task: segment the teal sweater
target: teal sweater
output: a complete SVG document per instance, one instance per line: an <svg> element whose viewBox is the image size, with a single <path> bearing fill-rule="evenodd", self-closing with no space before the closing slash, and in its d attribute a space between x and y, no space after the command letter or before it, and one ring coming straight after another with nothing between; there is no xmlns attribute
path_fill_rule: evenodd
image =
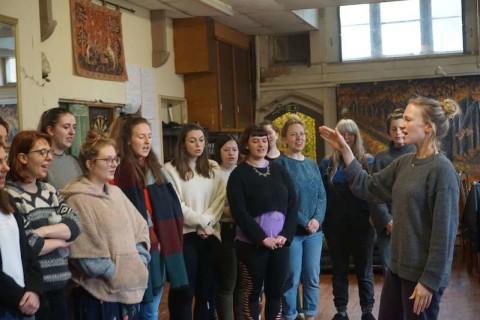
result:
<svg viewBox="0 0 480 320"><path fill-rule="evenodd" d="M286 168L294 183L299 207L297 223L297 236L302 229L304 231L308 223L312 218L317 220L322 225L325 216L326 204L326 194L319 169L318 165L312 160L306 157L303 161L293 159L281 154L281 156L274 161Z"/></svg>

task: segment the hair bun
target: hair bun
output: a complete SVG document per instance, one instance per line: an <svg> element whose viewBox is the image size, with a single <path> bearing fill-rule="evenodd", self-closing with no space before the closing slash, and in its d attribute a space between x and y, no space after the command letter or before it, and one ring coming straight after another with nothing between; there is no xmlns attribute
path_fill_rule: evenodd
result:
<svg viewBox="0 0 480 320"><path fill-rule="evenodd" d="M455 117L456 115L460 113L460 109L459 106L456 101L455 101L451 99L445 99L442 103L442 107L444 111L445 115L447 119L451 119Z"/></svg>
<svg viewBox="0 0 480 320"><path fill-rule="evenodd" d="M106 137L103 133L97 130L93 129L87 132L85 140L85 143L90 144L90 145L95 143L96 142L101 139L105 139Z"/></svg>

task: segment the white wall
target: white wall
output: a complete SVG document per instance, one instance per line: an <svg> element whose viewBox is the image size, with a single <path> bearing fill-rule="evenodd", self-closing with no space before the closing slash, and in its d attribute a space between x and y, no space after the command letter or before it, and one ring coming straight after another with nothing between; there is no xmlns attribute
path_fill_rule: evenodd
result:
<svg viewBox="0 0 480 320"><path fill-rule="evenodd" d="M18 19L20 63L27 73L37 79L41 79L41 51L45 52L51 67L50 82L41 87L31 80L21 76L19 80L21 87L21 111L20 127L24 129L35 128L42 112L46 109L57 106L60 98L92 101L101 100L105 102L125 103L125 84L121 82L98 80L80 77L75 74L72 48L70 14L70 0L53 0L53 17L57 22L57 27L51 37L41 44L40 39L39 9L37 0L0 0L0 14ZM145 68L152 68L151 62L152 50L149 11L129 3L125 5L136 10L134 14L122 10L122 20L124 47L126 63L135 64ZM167 63L161 67L154 69L156 78L157 94L179 97L184 97L183 76L174 73L173 31L170 19L167 28L167 36L168 50L172 53ZM122 1L117 0L116 3L122 4Z"/></svg>

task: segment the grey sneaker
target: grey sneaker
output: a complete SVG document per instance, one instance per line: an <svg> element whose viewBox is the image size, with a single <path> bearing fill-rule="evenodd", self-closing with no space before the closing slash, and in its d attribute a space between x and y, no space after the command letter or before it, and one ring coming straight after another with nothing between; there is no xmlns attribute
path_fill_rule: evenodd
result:
<svg viewBox="0 0 480 320"><path fill-rule="evenodd" d="M349 319L348 315L343 316L342 314L338 313L331 319L334 320L349 320ZM363 318L361 319L363 320Z"/></svg>

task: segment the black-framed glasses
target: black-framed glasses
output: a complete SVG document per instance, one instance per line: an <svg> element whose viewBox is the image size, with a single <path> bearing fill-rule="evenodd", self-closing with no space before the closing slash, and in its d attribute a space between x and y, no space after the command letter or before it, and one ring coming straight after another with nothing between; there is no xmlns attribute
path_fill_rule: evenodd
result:
<svg viewBox="0 0 480 320"><path fill-rule="evenodd" d="M115 162L117 164L121 163L120 162L120 157L116 156L116 157L99 158L94 159L93 161L101 160L106 162L109 166L113 164Z"/></svg>
<svg viewBox="0 0 480 320"><path fill-rule="evenodd" d="M33 152L37 153L42 156L42 157L46 159L48 156L49 155L53 157L54 153L55 152L51 149L42 149L38 150L32 150L27 153L31 153Z"/></svg>

